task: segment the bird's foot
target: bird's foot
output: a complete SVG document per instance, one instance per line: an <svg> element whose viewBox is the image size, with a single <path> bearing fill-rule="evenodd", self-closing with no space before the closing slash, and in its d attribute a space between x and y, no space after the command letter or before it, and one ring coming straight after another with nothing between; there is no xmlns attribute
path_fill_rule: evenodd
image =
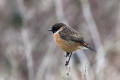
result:
<svg viewBox="0 0 120 80"><path fill-rule="evenodd" d="M69 61L66 61L65 66L68 66L69 65Z"/></svg>
<svg viewBox="0 0 120 80"><path fill-rule="evenodd" d="M66 53L67 57L68 55L68 60L66 61L65 66L68 66L69 64L70 58L71 60L72 53Z"/></svg>
<svg viewBox="0 0 120 80"><path fill-rule="evenodd" d="M67 57L71 54L67 52L66 51L66 55L63 56Z"/></svg>

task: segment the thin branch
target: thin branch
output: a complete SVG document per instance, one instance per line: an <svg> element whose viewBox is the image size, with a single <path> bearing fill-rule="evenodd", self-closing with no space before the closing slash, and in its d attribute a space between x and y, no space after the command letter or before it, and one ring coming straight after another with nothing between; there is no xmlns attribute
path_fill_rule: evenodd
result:
<svg viewBox="0 0 120 80"><path fill-rule="evenodd" d="M64 23L68 24L68 23L64 15L63 9L62 0L54 0L54 2L56 10L56 15L58 19L58 21L64 22Z"/></svg>
<svg viewBox="0 0 120 80"><path fill-rule="evenodd" d="M84 52L83 51L79 51L78 49L77 53L77 57L78 56L81 62L81 66L79 66L79 70L81 71L82 75L82 77L86 80L93 80L94 76L93 78L93 73L91 69L90 68L90 64Z"/></svg>
<svg viewBox="0 0 120 80"><path fill-rule="evenodd" d="M34 80L34 73L33 69L34 65L33 67L32 53L32 47L31 43L29 39L29 35L27 34L29 34L27 30L28 29L23 29L21 33L25 47L25 53L24 53L26 56L27 61L28 73L28 79L30 80Z"/></svg>
<svg viewBox="0 0 120 80"><path fill-rule="evenodd" d="M78 59L81 61L82 61L82 67L79 68L82 70L83 70L83 68L86 68L87 70L88 71L84 73L84 72L85 71L81 71L82 74L86 76L87 80L92 80L92 77L88 76L91 75L89 73L91 72L88 72L89 67L90 69L89 65L89 61L88 61L86 56L83 51L82 54L83 55L77 54L78 57L82 57ZM65 23L69 25L69 24L66 19L65 19L62 5L62 1L60 0L54 0L54 1L56 8L56 15L59 21L63 21ZM77 52L80 53L80 51ZM83 57L85 58L82 58ZM84 69L84 70L85 70L86 69Z"/></svg>
<svg viewBox="0 0 120 80"><path fill-rule="evenodd" d="M49 45L49 47L46 53L44 54L46 54L42 61L43 62L39 65L39 69L36 76L36 80L42 80L43 78L47 78L45 75L46 70L49 68L51 68L50 65L52 65L53 60L52 62L53 59L54 61L53 56L52 54L56 46L54 44L53 46L53 41L50 41L48 47ZM51 57L51 55L52 55L52 56ZM55 61L54 62L55 64ZM48 75L48 74L47 73L47 75Z"/></svg>
<svg viewBox="0 0 120 80"><path fill-rule="evenodd" d="M95 46L97 50L97 54L98 53L96 58L97 60L97 66L96 70L97 68L96 73L97 73L100 80L103 80L104 79L104 75L103 77L104 73L103 70L105 66L105 57L104 59L105 53L103 47L101 43L99 33L94 19L92 15L92 14L88 0L80 0L81 2L83 13L83 14L88 25L89 30L93 39Z"/></svg>
<svg viewBox="0 0 120 80"><path fill-rule="evenodd" d="M119 2L118 9L118 16L116 26L116 37L118 41L120 38L119 36L120 32L119 29L120 31L120 4ZM120 42L118 42L118 43L119 43Z"/></svg>

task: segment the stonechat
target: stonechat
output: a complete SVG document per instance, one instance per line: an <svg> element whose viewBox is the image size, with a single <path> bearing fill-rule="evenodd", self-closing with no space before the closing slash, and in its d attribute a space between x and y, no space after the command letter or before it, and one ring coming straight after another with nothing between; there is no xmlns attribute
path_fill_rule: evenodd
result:
<svg viewBox="0 0 120 80"><path fill-rule="evenodd" d="M54 39L56 43L60 48L66 52L66 57L70 57L69 58L66 62L65 65L67 66L68 65L73 52L79 49L83 49L81 50L86 49L88 49L94 51L96 51L92 48L86 43L78 32L72 28L63 23L57 23L53 25L49 31L53 32Z"/></svg>

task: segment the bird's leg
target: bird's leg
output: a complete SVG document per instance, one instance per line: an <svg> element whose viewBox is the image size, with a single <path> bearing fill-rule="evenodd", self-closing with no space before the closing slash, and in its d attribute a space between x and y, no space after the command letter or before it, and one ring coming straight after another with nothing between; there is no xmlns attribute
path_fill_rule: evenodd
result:
<svg viewBox="0 0 120 80"><path fill-rule="evenodd" d="M69 59L66 61L65 66L67 66L68 65L72 55L72 53L69 54Z"/></svg>
<svg viewBox="0 0 120 80"><path fill-rule="evenodd" d="M71 54L68 52L67 52L66 53L65 57L67 57Z"/></svg>

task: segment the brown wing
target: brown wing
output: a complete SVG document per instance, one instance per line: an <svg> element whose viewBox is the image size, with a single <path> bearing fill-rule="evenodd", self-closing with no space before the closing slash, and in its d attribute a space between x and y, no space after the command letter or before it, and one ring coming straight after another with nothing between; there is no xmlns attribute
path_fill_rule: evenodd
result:
<svg viewBox="0 0 120 80"><path fill-rule="evenodd" d="M73 29L69 27L64 27L62 31L59 32L61 38L68 41L72 41L80 43L84 42L83 38L82 38L78 32Z"/></svg>
<svg viewBox="0 0 120 80"><path fill-rule="evenodd" d="M61 38L68 41L73 41L77 43L79 43L83 46L93 51L96 51L93 49L86 43L85 42L83 38L84 37L81 37L79 33L73 29L69 27L65 27L62 31L59 32Z"/></svg>

